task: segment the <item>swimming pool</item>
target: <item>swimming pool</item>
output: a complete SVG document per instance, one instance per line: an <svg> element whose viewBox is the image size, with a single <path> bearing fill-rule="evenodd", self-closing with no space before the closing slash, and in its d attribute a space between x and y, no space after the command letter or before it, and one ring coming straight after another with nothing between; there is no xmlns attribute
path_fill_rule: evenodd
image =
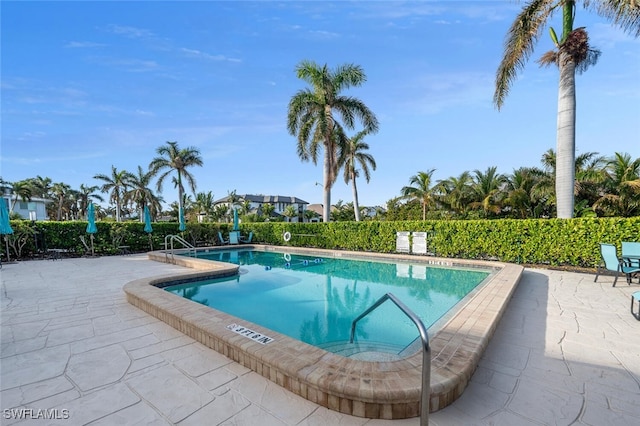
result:
<svg viewBox="0 0 640 426"><path fill-rule="evenodd" d="M128 302L195 340L298 395L331 410L366 418L399 419L419 416L421 407L422 375L422 354L418 353L398 360L370 362L335 354L253 323L167 292L163 287L205 279L236 276L241 265L173 255L158 251L148 253L149 259L184 267L181 271L164 276L144 278L127 283L123 288ZM403 254L386 254L300 248L290 248L292 253L338 259L349 258L368 260L398 261L452 267L483 267L495 270L476 291L446 318L440 321L444 324L430 335L431 351L431 376L429 394L429 411L436 411L452 403L463 393L518 283L523 270L522 266L507 263L426 257ZM281 251L282 247L254 245L246 247L262 251ZM275 339L266 345L259 340L268 338Z"/></svg>
<svg viewBox="0 0 640 426"><path fill-rule="evenodd" d="M294 253L236 249L199 252L198 258L240 264L239 275L165 287L167 291L286 335L304 342L344 356L354 356L360 359L396 359L420 350L418 330L411 320L393 304L385 304L360 321L354 343L349 343L351 322L386 293L392 293L421 318L427 328L432 326L485 279L489 276L490 270L475 268L456 268L427 265L417 263L327 258Z"/></svg>

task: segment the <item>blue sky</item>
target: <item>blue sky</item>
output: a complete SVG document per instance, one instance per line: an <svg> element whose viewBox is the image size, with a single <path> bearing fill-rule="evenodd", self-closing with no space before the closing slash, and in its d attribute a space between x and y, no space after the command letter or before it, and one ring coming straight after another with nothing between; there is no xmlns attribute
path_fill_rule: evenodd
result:
<svg viewBox="0 0 640 426"><path fill-rule="evenodd" d="M539 166L543 152L555 147L558 69L540 68L534 61L553 46L544 32L528 65L514 85L501 112L492 105L495 72L501 58L505 34L520 8L518 3L503 1L402 2L398 1L318 2L306 1L214 2L60 2L2 1L1 6L1 175L5 180L15 181L39 175L77 187L97 184L94 174L110 174L112 165L135 173L139 165L146 169L157 148L169 140L200 149L205 167L192 169L199 191L212 191L216 199L230 192L296 196L310 203L322 203L322 166L298 160L295 138L286 131L287 104L293 95L307 84L295 76L295 65L306 59L334 67L348 62L362 66L368 82L345 93L359 98L379 117L380 132L365 139L378 165L369 184L359 178L360 205L385 205L417 172L436 168L435 180L493 166L506 175L521 166ZM587 26L593 46L603 51L599 63L577 78L577 153L595 151L610 157L616 151L640 157L640 42L595 15L579 9L575 26ZM340 177L332 192L332 201L352 201L351 190ZM167 204L177 200L176 192L168 180L162 194ZM551 23L560 28L559 15Z"/></svg>

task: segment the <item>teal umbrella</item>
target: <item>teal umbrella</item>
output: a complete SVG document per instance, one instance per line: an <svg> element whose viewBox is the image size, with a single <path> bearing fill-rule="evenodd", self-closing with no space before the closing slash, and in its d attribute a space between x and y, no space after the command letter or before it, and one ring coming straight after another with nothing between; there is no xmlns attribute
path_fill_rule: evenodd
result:
<svg viewBox="0 0 640 426"><path fill-rule="evenodd" d="M10 261L9 249L8 240L8 235L13 234L13 229L11 228L7 206L4 198L2 198L0 204L0 234L5 236L6 250L7 257L7 261Z"/></svg>
<svg viewBox="0 0 640 426"><path fill-rule="evenodd" d="M239 224L237 208L234 208L233 211L233 231L238 231L239 229Z"/></svg>
<svg viewBox="0 0 640 426"><path fill-rule="evenodd" d="M152 243L152 239L151 234L153 231L151 224L151 218L148 206L146 204L144 207L144 223L145 221L144 232L146 232L147 233L149 237L150 249L153 250Z"/></svg>
<svg viewBox="0 0 640 426"><path fill-rule="evenodd" d="M95 221L95 209L93 203L91 202L88 207L88 213L87 211L88 220L88 224L86 230L87 233L90 234L91 242L91 248L92 256L94 256L94 234L97 233L97 227Z"/></svg>
<svg viewBox="0 0 640 426"><path fill-rule="evenodd" d="M178 228L181 232L186 230L186 225L185 221L184 212L182 208L181 208L179 212L179 228Z"/></svg>

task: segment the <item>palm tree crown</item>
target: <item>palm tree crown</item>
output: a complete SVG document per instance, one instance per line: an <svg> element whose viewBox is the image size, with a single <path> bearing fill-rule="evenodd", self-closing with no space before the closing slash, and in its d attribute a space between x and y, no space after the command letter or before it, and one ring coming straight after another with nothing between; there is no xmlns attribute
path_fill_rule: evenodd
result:
<svg viewBox="0 0 640 426"><path fill-rule="evenodd" d="M401 189L402 196L408 199L421 201L422 209L422 219L426 221L426 214L427 208L435 203L435 187L432 187L432 176L436 169L431 169L425 172L420 172L410 178L410 185L406 186Z"/></svg>
<svg viewBox="0 0 640 426"><path fill-rule="evenodd" d="M358 165L359 165L367 182L370 182L370 169L375 170L377 166L375 160L372 155L366 152L370 146L362 140L367 133L366 131L360 131L353 137L349 139L342 149L338 162L340 166L344 167L344 179L345 183L352 183L353 194L354 200L353 204L356 221L360 221L361 217L359 209L357 186L356 185L356 179L359 175Z"/></svg>
<svg viewBox="0 0 640 426"><path fill-rule="evenodd" d="M197 148L191 147L180 149L177 142L169 140L166 144L157 148L156 152L159 156L153 159L149 166L149 173L153 176L159 174L157 185L158 191L162 192L162 185L165 178L175 171L177 175L175 183L178 189L178 203L179 209L183 209L183 199L184 191L183 180L185 180L194 194L196 190L196 182L194 177L187 169L194 166L203 166L203 161Z"/></svg>
<svg viewBox="0 0 640 426"><path fill-rule="evenodd" d="M350 87L358 87L367 79L361 67L352 64L342 65L332 70L328 69L327 65L321 66L312 61L302 61L296 68L297 76L312 86L299 91L289 102L288 111L288 132L298 138L297 149L298 156L304 161L312 161L316 165L320 148L324 148L324 163L323 167L324 181L324 194L323 217L325 223L329 221L331 202L331 189L338 172L338 157L339 145L345 142L344 129L354 129L356 117L368 133L375 133L378 129L378 119L365 104L357 98L341 95L341 91ZM336 115L340 118L341 122L336 119Z"/></svg>
<svg viewBox="0 0 640 426"><path fill-rule="evenodd" d="M575 76L576 72L582 72L597 61L600 52L589 47L587 31L583 28L574 29L574 22L577 0L535 0L527 3L511 26L506 39L504 56L497 70L494 97L494 104L500 110L512 84L532 53L535 45L545 27L556 11L562 11L562 33L559 39L552 27L549 32L557 50L544 54L538 63L542 65L556 64L560 70L558 105L557 134L557 158L556 181L557 217L562 218L569 218L573 217L575 169L575 121L576 113ZM632 0L581 0L584 6L609 20L615 25L638 36L640 32L640 16L638 3Z"/></svg>
<svg viewBox="0 0 640 426"><path fill-rule="evenodd" d="M109 197L111 202L113 202L116 206L116 221L120 223L123 199L133 176L128 172L126 170L118 171L116 167L112 165L112 175L98 174L93 177L104 182L100 189L104 193L111 191Z"/></svg>

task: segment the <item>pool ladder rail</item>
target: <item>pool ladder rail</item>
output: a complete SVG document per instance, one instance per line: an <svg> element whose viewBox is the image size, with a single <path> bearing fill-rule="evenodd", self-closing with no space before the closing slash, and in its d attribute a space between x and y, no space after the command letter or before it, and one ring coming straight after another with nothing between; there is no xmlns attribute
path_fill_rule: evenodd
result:
<svg viewBox="0 0 640 426"><path fill-rule="evenodd" d="M352 321L349 342L353 343L355 335L356 325L358 321L366 316L382 304L387 300L391 300L400 310L412 320L417 327L419 331L422 343L423 362L422 363L422 382L420 410L421 410L420 419L420 426L428 426L430 386L431 358L431 352L427 330L420 318L395 296L391 293L387 293L356 318Z"/></svg>
<svg viewBox="0 0 640 426"><path fill-rule="evenodd" d="M196 248L181 237L177 235L170 234L165 237L164 246L165 244L165 258L167 259L170 253L172 261L174 258L174 242L178 242L188 249L188 255L193 257L197 257L196 254Z"/></svg>

